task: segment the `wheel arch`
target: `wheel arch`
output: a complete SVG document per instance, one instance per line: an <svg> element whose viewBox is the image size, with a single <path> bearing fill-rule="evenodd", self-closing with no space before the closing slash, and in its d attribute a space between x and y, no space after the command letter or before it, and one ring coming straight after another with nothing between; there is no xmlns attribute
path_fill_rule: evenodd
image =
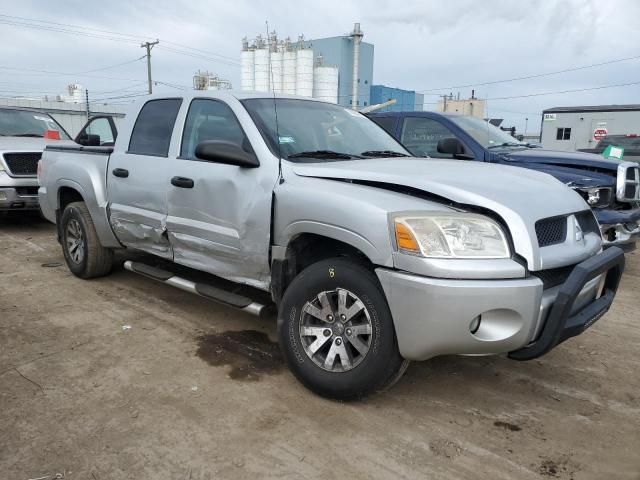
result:
<svg viewBox="0 0 640 480"><path fill-rule="evenodd" d="M324 259L335 257L347 257L355 261L359 264L373 271L376 265L383 263L377 250L372 244L362 237L349 231L336 227L329 229L324 228L322 233L318 233L318 228L298 231L290 237L286 246L273 246L271 264L271 292L274 301L279 304L286 289L296 275L309 266Z"/></svg>
<svg viewBox="0 0 640 480"><path fill-rule="evenodd" d="M88 208L101 243L104 247L115 248L120 248L121 245L115 236L109 224L107 209L97 204L95 192L87 192L82 185L74 181L67 179L60 179L56 185L56 223L58 226L58 235L60 239L60 221L62 213L68 204L75 202L84 202Z"/></svg>

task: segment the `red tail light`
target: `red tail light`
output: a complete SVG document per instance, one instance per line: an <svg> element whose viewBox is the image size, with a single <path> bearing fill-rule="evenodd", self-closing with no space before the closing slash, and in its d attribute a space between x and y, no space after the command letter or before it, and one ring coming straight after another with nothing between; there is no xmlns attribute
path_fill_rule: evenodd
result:
<svg viewBox="0 0 640 480"><path fill-rule="evenodd" d="M61 139L60 134L60 132L56 130L46 130L42 138L54 140L59 140Z"/></svg>
<svg viewBox="0 0 640 480"><path fill-rule="evenodd" d="M626 134L625 136L629 138L633 138L638 137L638 134Z"/></svg>

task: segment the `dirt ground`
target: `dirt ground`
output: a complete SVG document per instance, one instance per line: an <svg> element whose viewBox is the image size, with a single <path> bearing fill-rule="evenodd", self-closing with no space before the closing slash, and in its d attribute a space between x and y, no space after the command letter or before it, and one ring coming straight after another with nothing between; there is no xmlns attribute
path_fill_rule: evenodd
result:
<svg viewBox="0 0 640 480"><path fill-rule="evenodd" d="M325 400L306 391L285 368L274 343L275 323L252 317L117 268L110 277L91 281L78 280L67 271L52 225L33 219L0 222L0 476L4 479L175 479L262 478L321 479L346 478L473 479L640 479L640 254L628 255L626 274L612 310L585 334L569 341L538 361L519 363L500 357L446 357L412 365L394 389L357 403L344 404Z"/></svg>

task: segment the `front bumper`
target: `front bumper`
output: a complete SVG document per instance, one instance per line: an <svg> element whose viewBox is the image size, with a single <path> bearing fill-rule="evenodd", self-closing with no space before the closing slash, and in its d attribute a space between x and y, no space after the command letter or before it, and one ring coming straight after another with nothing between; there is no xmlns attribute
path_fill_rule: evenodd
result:
<svg viewBox="0 0 640 480"><path fill-rule="evenodd" d="M635 244L640 238L640 208L632 210L604 210L594 209L594 213L600 226L604 247L617 246L628 252L635 250Z"/></svg>
<svg viewBox="0 0 640 480"><path fill-rule="evenodd" d="M23 210L37 210L39 207L38 194L25 194L14 188L6 188L0 187L0 211Z"/></svg>
<svg viewBox="0 0 640 480"><path fill-rule="evenodd" d="M538 277L503 280L469 280L437 279L381 268L376 270L391 310L400 352L403 357L410 360L425 360L439 355L454 354L479 355L510 353L511 358L524 360L542 355L567 338L582 332L605 313L611 304L624 266L624 254L619 248L611 248L577 265L564 284L554 289L544 290L542 282ZM598 295L604 282L603 293Z"/></svg>
<svg viewBox="0 0 640 480"><path fill-rule="evenodd" d="M17 178L11 177L4 171L0 171L0 211L19 210L37 210L39 207L38 193L37 195L38 181L36 177L27 177Z"/></svg>

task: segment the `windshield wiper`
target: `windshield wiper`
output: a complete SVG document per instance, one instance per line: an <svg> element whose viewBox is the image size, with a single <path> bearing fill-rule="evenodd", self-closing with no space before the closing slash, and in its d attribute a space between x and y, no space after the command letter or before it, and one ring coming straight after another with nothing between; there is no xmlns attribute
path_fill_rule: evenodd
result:
<svg viewBox="0 0 640 480"><path fill-rule="evenodd" d="M491 145L485 148L489 149L505 147L515 147L526 146L525 144L512 142L506 142L501 144L495 145Z"/></svg>
<svg viewBox="0 0 640 480"><path fill-rule="evenodd" d="M21 134L15 134L10 136L19 137L30 137L39 138L43 138L43 135L41 134L29 133L25 133Z"/></svg>
<svg viewBox="0 0 640 480"><path fill-rule="evenodd" d="M288 155L287 158L313 158L342 159L346 160L351 159L359 159L363 158L362 156L344 153L328 150L317 150L315 151L305 151Z"/></svg>
<svg viewBox="0 0 640 480"><path fill-rule="evenodd" d="M360 153L362 156L369 157L407 157L410 156L404 153L395 151L387 150L371 150Z"/></svg>

